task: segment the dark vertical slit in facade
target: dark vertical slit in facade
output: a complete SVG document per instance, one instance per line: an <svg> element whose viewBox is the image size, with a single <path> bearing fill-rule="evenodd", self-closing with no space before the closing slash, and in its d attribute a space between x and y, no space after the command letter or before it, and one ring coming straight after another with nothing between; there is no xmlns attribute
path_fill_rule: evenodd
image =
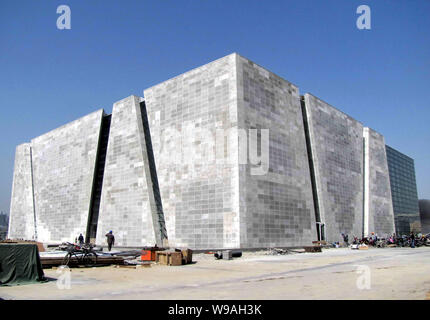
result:
<svg viewBox="0 0 430 320"><path fill-rule="evenodd" d="M363 205L362 220L363 218L362 231L362 238L364 238L365 234L365 226L366 218L365 220L366 204L366 155L365 157L366 151L366 144L364 136L362 140L363 144L363 190L363 197L362 201Z"/></svg>
<svg viewBox="0 0 430 320"><path fill-rule="evenodd" d="M111 115L104 115L102 120L99 139L96 160L94 172L93 184L90 203L90 209L85 237L86 244L95 240L97 232L97 228L100 206L102 189L105 166L107 150L111 121Z"/></svg>
<svg viewBox="0 0 430 320"><path fill-rule="evenodd" d="M307 118L306 106L305 105L304 96L301 96L301 101L300 99L301 104L304 127L306 143L307 152L310 171L310 174L312 189L314 206L316 223L317 236L318 240L324 240L325 237L323 228L321 225L321 220L319 208L319 201L316 184L315 167L314 168L313 155L311 145L309 126Z"/></svg>
<svg viewBox="0 0 430 320"><path fill-rule="evenodd" d="M33 166L32 153L32 148L31 145L29 149L30 151L30 162L31 180L32 194L33 206L33 210L34 228L34 237L36 241L38 237L37 231L37 227L36 222L37 222L36 215L35 199L34 184Z"/></svg>
<svg viewBox="0 0 430 320"><path fill-rule="evenodd" d="M160 229L161 240L168 239L167 235L167 231L165 225L164 215L159 187L155 161L152 147L152 143L145 102L144 101L140 103L141 114L143 125L147 155L151 178L154 197L156 207L157 211L158 221L158 225Z"/></svg>

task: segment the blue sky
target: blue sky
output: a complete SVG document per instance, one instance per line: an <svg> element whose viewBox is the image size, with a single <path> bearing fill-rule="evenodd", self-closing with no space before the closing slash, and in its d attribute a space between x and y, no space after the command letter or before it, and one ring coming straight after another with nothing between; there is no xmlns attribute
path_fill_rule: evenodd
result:
<svg viewBox="0 0 430 320"><path fill-rule="evenodd" d="M85 0L40 1L0 0L0 210L8 211L11 191L15 146L100 108L111 112L113 102L133 94L142 95L144 89L167 79L233 52L237 52L299 86L301 93L309 92L338 108L384 135L388 144L415 159L419 198L430 198L430 89L430 0L410 0L406 1L302 0L263 1L259 0L161 0L153 1ZM370 5L372 15L372 30L357 30L357 7L362 4ZM70 5L72 30L58 30L56 9L61 4Z"/></svg>

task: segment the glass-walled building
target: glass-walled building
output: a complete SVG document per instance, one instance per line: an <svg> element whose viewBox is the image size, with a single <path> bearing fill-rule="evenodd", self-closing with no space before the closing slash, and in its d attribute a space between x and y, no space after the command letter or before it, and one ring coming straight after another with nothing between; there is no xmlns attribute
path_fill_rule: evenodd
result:
<svg viewBox="0 0 430 320"><path fill-rule="evenodd" d="M419 208L415 172L414 160L402 153L387 145L386 150L390 179L393 207L394 212L396 233L401 235L403 234L407 235L411 232L420 232L421 228Z"/></svg>

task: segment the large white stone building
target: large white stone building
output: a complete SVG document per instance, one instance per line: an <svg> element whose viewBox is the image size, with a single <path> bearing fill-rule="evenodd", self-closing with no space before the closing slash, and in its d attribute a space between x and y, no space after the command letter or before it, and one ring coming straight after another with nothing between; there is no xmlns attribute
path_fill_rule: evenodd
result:
<svg viewBox="0 0 430 320"><path fill-rule="evenodd" d="M88 240L104 245L106 232L113 230L118 247L139 247L156 244L160 246L184 246L197 249L238 248L260 248L276 246L304 246L322 238L331 241L340 241L340 232L359 237L375 230L380 235L394 233L394 222L384 140L382 136L312 95L307 94L301 97L297 86L237 54L232 54L145 90L143 98L132 96L115 103L111 116L100 110L41 136L17 147L11 204L9 238L23 238L56 243L73 240L82 232Z"/></svg>

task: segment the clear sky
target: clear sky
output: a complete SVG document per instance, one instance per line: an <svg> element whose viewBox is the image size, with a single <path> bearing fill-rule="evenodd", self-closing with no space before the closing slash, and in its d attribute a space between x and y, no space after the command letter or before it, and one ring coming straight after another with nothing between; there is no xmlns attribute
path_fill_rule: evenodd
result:
<svg viewBox="0 0 430 320"><path fill-rule="evenodd" d="M426 0L366 0L284 0L280 1L242 0L139 0L31 0L0 0L0 210L8 212L12 182L15 147L20 144L98 109L103 108L110 113L114 102L133 94L142 96L144 89L189 70L236 51L300 87L301 94L310 92L384 135L388 144L415 159L419 198L430 198L430 1ZM356 27L357 7L362 4L370 5L371 12L371 30L360 30ZM64 4L71 8L71 30L57 30L57 7Z"/></svg>

